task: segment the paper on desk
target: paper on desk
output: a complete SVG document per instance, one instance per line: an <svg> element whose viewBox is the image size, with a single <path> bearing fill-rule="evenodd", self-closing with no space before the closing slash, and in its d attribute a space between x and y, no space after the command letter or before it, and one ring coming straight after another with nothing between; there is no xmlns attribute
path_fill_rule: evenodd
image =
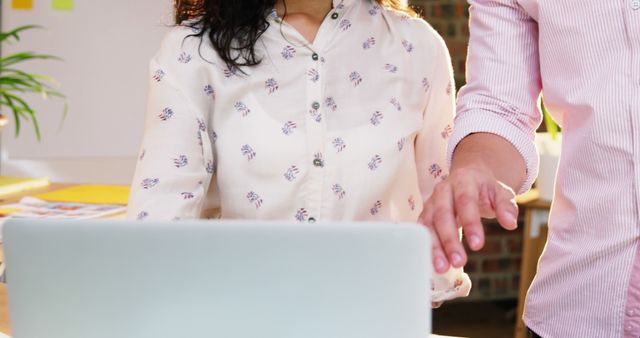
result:
<svg viewBox="0 0 640 338"><path fill-rule="evenodd" d="M50 202L31 197L25 197L18 203L0 206L0 227L8 218L31 219L82 219L103 218L125 212L127 207L121 205L103 204L68 203L54 202ZM0 241L2 239L0 230Z"/></svg>
<svg viewBox="0 0 640 338"><path fill-rule="evenodd" d="M32 197L23 197L19 203L6 205L0 207L0 214L4 213L7 218L30 218L77 219L100 218L126 211L126 207L121 205L99 204L73 203L51 202Z"/></svg>
<svg viewBox="0 0 640 338"><path fill-rule="evenodd" d="M0 338L11 338L11 337L0 332Z"/></svg>

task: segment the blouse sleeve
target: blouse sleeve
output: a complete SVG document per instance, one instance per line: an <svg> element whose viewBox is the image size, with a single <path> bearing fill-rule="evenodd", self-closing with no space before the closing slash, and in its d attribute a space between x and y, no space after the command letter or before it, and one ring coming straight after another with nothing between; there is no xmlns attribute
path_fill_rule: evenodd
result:
<svg viewBox="0 0 640 338"><path fill-rule="evenodd" d="M455 105L455 92L452 66L448 50L443 40L437 35L435 46L434 68L431 78L426 79L428 90L428 102L424 114L423 127L416 140L416 157L419 181L422 197L426 201L431 194L435 185L448 176L447 157L447 143L452 131ZM468 276L461 267L457 269L453 268L443 274L434 274L432 282L432 303L438 304L444 301L468 295L472 284Z"/></svg>
<svg viewBox="0 0 640 338"><path fill-rule="evenodd" d="M174 28L165 38L159 51L150 63L150 85L143 140L133 181L128 209L128 218L140 219L169 220L189 218L199 218L202 212L214 171L213 154L206 118L211 108L213 89L206 84L206 77L201 69L198 51L192 48L194 39L186 37L186 28Z"/></svg>

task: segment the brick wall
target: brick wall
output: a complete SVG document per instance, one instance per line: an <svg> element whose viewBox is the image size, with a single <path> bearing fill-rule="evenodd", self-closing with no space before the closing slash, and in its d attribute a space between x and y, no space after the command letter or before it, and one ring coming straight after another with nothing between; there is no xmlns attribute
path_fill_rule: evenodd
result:
<svg viewBox="0 0 640 338"><path fill-rule="evenodd" d="M450 51L452 59L457 88L460 88L465 82L465 65L469 34L468 25L468 5L466 0L409 0L410 5L430 23L444 38Z"/></svg>
<svg viewBox="0 0 640 338"><path fill-rule="evenodd" d="M479 252L472 252L465 245L469 258L465 270L469 275L474 286L468 299L472 300L485 299L506 299L517 298L519 285L522 247L522 225L516 231L506 231L494 222L488 220L485 224L486 242L485 247Z"/></svg>
<svg viewBox="0 0 640 338"><path fill-rule="evenodd" d="M474 253L467 249L469 256L469 262L465 268L472 280L474 286L468 300L505 299L517 298L519 285L522 244L522 221L518 230L511 232L504 230L495 222L487 221L485 227L487 238L485 248L480 252ZM465 66L469 34L468 25L469 12L467 0L409 0L410 5L420 14L439 32L446 42L451 54L457 89L465 84Z"/></svg>

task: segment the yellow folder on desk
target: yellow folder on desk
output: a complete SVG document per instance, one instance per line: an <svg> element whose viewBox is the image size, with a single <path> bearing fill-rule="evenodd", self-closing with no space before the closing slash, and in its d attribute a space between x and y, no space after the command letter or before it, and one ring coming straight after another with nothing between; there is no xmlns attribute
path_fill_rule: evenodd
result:
<svg viewBox="0 0 640 338"><path fill-rule="evenodd" d="M51 184L47 178L30 178L26 177L4 176L0 176L0 196L2 196L20 192L27 190L45 187Z"/></svg>
<svg viewBox="0 0 640 338"><path fill-rule="evenodd" d="M126 205L128 202L128 198L130 190L130 186L104 185L79 185L46 193L35 195L34 197L48 201L74 203L103 204L107 204Z"/></svg>

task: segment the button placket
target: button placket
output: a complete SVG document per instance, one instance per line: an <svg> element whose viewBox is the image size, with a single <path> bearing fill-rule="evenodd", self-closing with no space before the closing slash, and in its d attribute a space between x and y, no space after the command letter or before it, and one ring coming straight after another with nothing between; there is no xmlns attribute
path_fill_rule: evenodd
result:
<svg viewBox="0 0 640 338"><path fill-rule="evenodd" d="M305 186L305 208L309 213L308 223L313 223L320 219L321 215L322 199L322 192L324 183L325 169L325 161L322 155L324 151L324 141L326 137L325 124L323 113L324 109L322 102L323 95L322 91L324 79L322 75L322 63L318 53L314 49L308 67L308 72L316 75L306 79L307 85L307 107L304 118L306 127L307 147L309 173L306 177Z"/></svg>

